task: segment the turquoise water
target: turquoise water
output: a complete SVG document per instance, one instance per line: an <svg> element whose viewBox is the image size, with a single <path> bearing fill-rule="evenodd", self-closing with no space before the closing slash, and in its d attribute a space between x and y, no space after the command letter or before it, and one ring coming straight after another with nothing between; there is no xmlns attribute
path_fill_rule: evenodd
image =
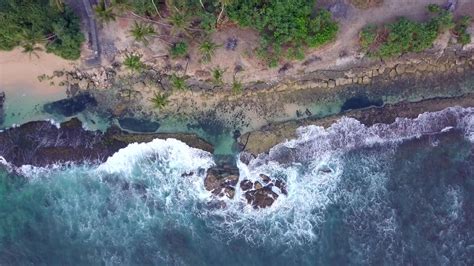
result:
<svg viewBox="0 0 474 266"><path fill-rule="evenodd" d="M352 119L343 119L327 130L311 126L299 130L297 139L276 146L269 153L251 161L248 165L238 162L241 178L257 180L260 172L285 181L288 186L288 196L281 195L271 208L256 210L246 205L238 188L234 199L225 201L226 206L220 209L203 185L205 170L214 164L211 154L190 147L176 140L156 140L150 143L133 144L118 152L101 165L89 164L38 168L25 166L15 169L6 164L0 172L0 265L40 264L45 265L293 265L397 264L437 265L442 264L473 265L474 259L474 109L451 108L442 112L424 115L415 120L402 119L391 125L378 125L368 128Z"/></svg>

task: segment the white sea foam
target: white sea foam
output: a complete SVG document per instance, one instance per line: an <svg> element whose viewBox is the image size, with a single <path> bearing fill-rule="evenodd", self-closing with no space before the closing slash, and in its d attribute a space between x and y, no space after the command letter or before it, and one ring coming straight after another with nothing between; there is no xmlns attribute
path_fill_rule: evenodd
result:
<svg viewBox="0 0 474 266"><path fill-rule="evenodd" d="M386 210L376 210L386 199L385 195L386 171L389 167L391 158L399 142L425 135L443 133L447 128L461 130L469 137L474 135L474 108L451 107L439 112L421 114L415 119L398 118L393 124L377 124L368 128L355 119L344 117L327 129L316 126L301 127L297 131L297 138L277 145L271 149L268 154L261 154L247 165L239 161L240 180L247 179L254 181L260 180L259 174L265 174L274 179L281 179L288 184L288 196L283 195L278 189L273 191L279 194L278 200L268 209L254 210L246 204L243 193L237 185L234 200L226 200L227 207L221 210L216 210L212 213L221 217L217 225L233 235L243 237L252 242L270 241L276 237L281 241L292 244L318 239L318 227L324 219L325 209L333 203L344 201L346 208L356 208L361 215L370 208L382 223L373 228L387 239L392 238L397 226L394 212ZM381 150L367 155L359 176L365 176L365 180L356 180L366 188L364 190L349 186L346 181L344 187L340 185L344 167L342 156L351 150L382 146ZM347 223L357 226L362 222L356 219Z"/></svg>
<svg viewBox="0 0 474 266"><path fill-rule="evenodd" d="M99 195L91 196L90 200L100 206L104 200L110 201L110 205L130 204L124 194L136 199L129 210L123 206L122 214L146 229L150 220L164 224L172 220L176 224L180 224L193 230L192 217L200 217L215 229L216 234L232 238L243 237L249 242L258 243L276 241L292 245L313 241L319 238L318 230L325 218L327 208L334 204L344 202L343 211L352 211L355 217L353 221L346 221L348 225L356 227L371 220L364 216L370 209L373 220L382 221L373 227L373 231L389 239L397 229L395 212L384 208L386 180L385 171L389 166L391 158L399 142L424 135L440 133L447 128L464 131L468 137L474 135L474 108L453 107L439 112L422 114L415 119L398 119L391 125L377 124L369 128L352 118L343 118L328 128L313 126L298 128L297 138L277 145L266 154L261 154L247 165L239 161L240 179L260 180L259 174L265 174L274 179L281 179L287 184L288 196L284 195L275 186L273 191L280 195L270 208L256 210L247 204L238 185L234 199L225 199L226 208L202 208L202 204L212 199L211 194L204 189L203 182L206 170L214 164L211 154L188 146L180 141L172 139L162 140L157 139L148 143L132 144L119 151L98 166L74 167L61 174L75 177L84 175L112 186L118 186L110 180L129 184L129 189L116 188L116 193L105 198ZM115 225L120 230L120 221L103 225L92 207L84 205L82 197L63 199L62 213L84 213L81 218L85 221L79 228L83 232L107 231ZM356 180L342 179L347 163L347 153L355 149L371 148L383 147L372 153L368 151L361 164ZM51 171L53 176L59 176L56 168L39 168L24 166L21 170L31 176L45 175L44 171ZM158 217L155 208L167 214L166 218ZM133 185L139 184L144 189L133 191Z"/></svg>

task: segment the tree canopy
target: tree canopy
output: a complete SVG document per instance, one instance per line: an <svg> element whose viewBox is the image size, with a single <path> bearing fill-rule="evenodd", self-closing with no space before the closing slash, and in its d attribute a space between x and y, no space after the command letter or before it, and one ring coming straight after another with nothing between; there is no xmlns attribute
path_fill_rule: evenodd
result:
<svg viewBox="0 0 474 266"><path fill-rule="evenodd" d="M32 50L27 48L34 47L39 44L44 45L47 52L53 53L66 59L74 60L79 58L81 45L85 39L80 29L80 19L66 6L50 5L50 0L0 0L0 41L0 50L11 50L17 46L21 46L26 50Z"/></svg>

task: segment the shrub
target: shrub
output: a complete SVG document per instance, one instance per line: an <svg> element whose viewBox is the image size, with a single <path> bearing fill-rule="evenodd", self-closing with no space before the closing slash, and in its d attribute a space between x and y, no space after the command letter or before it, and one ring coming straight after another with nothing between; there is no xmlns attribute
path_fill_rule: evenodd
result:
<svg viewBox="0 0 474 266"><path fill-rule="evenodd" d="M228 11L230 18L236 21L242 26L251 27L256 29L260 32L264 45L260 49L266 49L269 64L278 60L272 59L275 57L281 58L281 54L276 52L283 47L302 47L306 46L315 47L325 44L333 40L336 36L338 30L338 26L336 22L332 20L330 12L322 10L312 15L313 7L313 1L303 0L296 0L292 1L286 0L261 1L249 0L242 0L240 1L235 1L229 6ZM265 53L259 51L261 55Z"/></svg>
<svg viewBox="0 0 474 266"><path fill-rule="evenodd" d="M457 36L457 40L459 44L465 45L470 43L471 41L471 36L467 33L467 29L469 26L471 21L471 17L469 16L464 16L459 20L457 21L455 26L453 30L453 33Z"/></svg>
<svg viewBox="0 0 474 266"><path fill-rule="evenodd" d="M186 56L188 52L188 44L185 42L183 40L172 45L170 49L170 54L172 58L178 58Z"/></svg>
<svg viewBox="0 0 474 266"><path fill-rule="evenodd" d="M183 91L187 89L188 88L184 77L176 75L177 74L172 74L172 76L170 78L171 85L173 89Z"/></svg>
<svg viewBox="0 0 474 266"><path fill-rule="evenodd" d="M221 69L220 67L217 67L213 69L212 72L213 83L216 85L222 85L223 83L223 76L226 71L225 69Z"/></svg>
<svg viewBox="0 0 474 266"><path fill-rule="evenodd" d="M133 72L140 72L142 69L143 71L144 65L142 61L141 63L141 55L133 54L129 53L131 54L127 54L125 59L123 63L124 66Z"/></svg>
<svg viewBox="0 0 474 266"><path fill-rule="evenodd" d="M239 94L243 92L243 86L241 82L239 81L234 77L231 88L232 88L233 95L234 94Z"/></svg>
<svg viewBox="0 0 474 266"><path fill-rule="evenodd" d="M154 107L154 108L161 109L165 107L169 102L168 97L167 95L163 93L155 92L153 98L150 99Z"/></svg>
<svg viewBox="0 0 474 266"><path fill-rule="evenodd" d="M203 41L199 47L199 49L202 55L202 61L205 63L210 62L217 48L220 47L220 46L216 44L209 39L208 39L204 41Z"/></svg>
<svg viewBox="0 0 474 266"><path fill-rule="evenodd" d="M360 44L362 49L368 52L368 56L373 56L385 58L400 55L407 52L421 52L431 47L438 34L454 26L452 13L442 9L438 9L433 6L427 8L436 11L436 15L427 22L420 23L409 20L403 17L393 23L378 27L370 25L364 28L360 33Z"/></svg>

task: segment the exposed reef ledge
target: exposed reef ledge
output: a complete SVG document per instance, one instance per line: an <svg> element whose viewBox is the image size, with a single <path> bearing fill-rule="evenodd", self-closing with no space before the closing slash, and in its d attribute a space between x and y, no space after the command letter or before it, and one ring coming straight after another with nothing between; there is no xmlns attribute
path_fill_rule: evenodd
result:
<svg viewBox="0 0 474 266"><path fill-rule="evenodd" d="M339 114L318 119L311 118L268 125L262 129L244 134L238 139L243 152L255 155L268 152L274 146L287 140L296 138L296 128L303 126L314 125L328 127L343 116L354 118L367 126L379 123L389 124L394 122L397 117L404 118L415 118L422 113L439 111L451 106L474 107L474 94L470 93L459 97L430 99L417 102L402 102L395 104L387 104L382 107L376 107L347 111Z"/></svg>
<svg viewBox="0 0 474 266"><path fill-rule="evenodd" d="M16 166L27 165L44 166L59 162L82 162L87 161L98 162L102 162L120 149L126 147L128 144L136 142L149 142L157 138L163 139L172 138L177 139L192 147L201 149L209 152L213 152L213 146L193 134L171 134L157 133L151 134L129 133L122 131L116 127L112 127L104 133L97 131L89 131L84 129L80 120L74 118L66 122L61 123L59 128L48 121L36 121L27 123L20 126L8 129L0 133L0 155L8 162Z"/></svg>

